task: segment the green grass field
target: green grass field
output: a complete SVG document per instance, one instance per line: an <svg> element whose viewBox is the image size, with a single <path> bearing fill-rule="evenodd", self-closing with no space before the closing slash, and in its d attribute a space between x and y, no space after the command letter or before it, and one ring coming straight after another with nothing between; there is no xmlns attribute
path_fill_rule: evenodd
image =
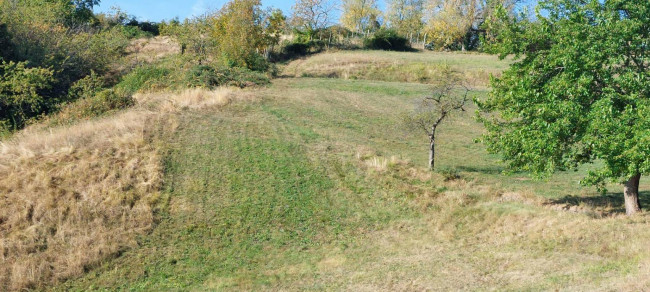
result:
<svg viewBox="0 0 650 292"><path fill-rule="evenodd" d="M138 238L139 246L87 273L84 277L61 284L56 290L204 291L237 290L349 290L353 291L438 290L639 290L650 285L650 254L648 216L627 218L621 215L622 199L621 194L599 195L595 189L578 186L585 171L560 173L545 181L533 181L524 173L505 175L497 157L487 154L483 146L473 142L483 131L473 119L474 107L440 127L437 165L458 170L462 179L445 182L441 176L426 171L427 136L403 130L399 115L413 108L415 100L428 92L426 83L389 82L387 76L359 75L355 78L312 78L296 72L310 61L312 71L327 64L322 54L287 66L289 77L274 80L270 87L252 90L254 100L237 102L221 109L182 112L174 115L180 125L174 133L160 134L166 141L164 193L168 200L151 234ZM339 52L340 58L355 59L361 55L396 60L403 64L446 64L460 71L500 72L508 63L490 56L425 53ZM486 95L484 85L473 94Z"/></svg>

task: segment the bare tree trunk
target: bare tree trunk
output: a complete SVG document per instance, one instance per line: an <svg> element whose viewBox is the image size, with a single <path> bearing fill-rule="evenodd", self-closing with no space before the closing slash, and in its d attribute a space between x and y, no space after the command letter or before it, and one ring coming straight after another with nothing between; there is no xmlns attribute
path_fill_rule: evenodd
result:
<svg viewBox="0 0 650 292"><path fill-rule="evenodd" d="M435 170L435 128L433 128L431 133L430 136L430 142L429 161L429 168L431 171Z"/></svg>
<svg viewBox="0 0 650 292"><path fill-rule="evenodd" d="M635 175L626 182L624 188L624 195L626 214L629 215L633 215L641 211L641 207L639 201L639 186L641 174Z"/></svg>

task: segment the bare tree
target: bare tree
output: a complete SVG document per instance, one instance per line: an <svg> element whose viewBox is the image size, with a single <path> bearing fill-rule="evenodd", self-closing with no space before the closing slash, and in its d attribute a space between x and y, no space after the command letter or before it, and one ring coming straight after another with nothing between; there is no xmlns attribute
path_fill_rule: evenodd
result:
<svg viewBox="0 0 650 292"><path fill-rule="evenodd" d="M332 18L337 6L337 2L333 0L297 0L293 6L292 21L293 26L306 30L311 37L314 32L325 28L332 24Z"/></svg>
<svg viewBox="0 0 650 292"><path fill-rule="evenodd" d="M465 111L465 106L469 99L470 89L461 78L452 72L444 74L440 81L433 85L430 95L426 96L419 100L414 111L405 115L404 122L408 128L422 130L429 136L429 168L434 171L435 165L436 132L441 123L456 112Z"/></svg>

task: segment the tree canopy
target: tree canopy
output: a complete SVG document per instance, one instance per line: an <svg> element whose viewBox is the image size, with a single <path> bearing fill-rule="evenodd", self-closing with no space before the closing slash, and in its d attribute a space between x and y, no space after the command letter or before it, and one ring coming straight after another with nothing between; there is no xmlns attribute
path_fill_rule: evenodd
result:
<svg viewBox="0 0 650 292"><path fill-rule="evenodd" d="M332 15L336 7L335 3L330 0L297 0L295 4L292 7L293 11L292 18L293 25L298 28L307 32L311 36L315 31L326 28L332 21Z"/></svg>
<svg viewBox="0 0 650 292"><path fill-rule="evenodd" d="M485 21L493 17L496 7L501 7L511 14L515 11L517 3L524 1L520 0L428 0L426 6L426 12L425 17L427 25L425 30L429 34L432 41L437 47L448 49L475 49L479 44L479 33L483 31L482 27Z"/></svg>
<svg viewBox="0 0 650 292"><path fill-rule="evenodd" d="M378 8L376 0L343 0L342 5L343 9L343 13L341 16L341 22L343 26L352 31L359 32L363 32L372 28L378 28L379 26L378 20L381 12Z"/></svg>
<svg viewBox="0 0 650 292"><path fill-rule="evenodd" d="M387 0L388 8L386 18L390 25L390 27L395 29L399 33L404 36L411 34L417 33L423 28L423 22L424 0Z"/></svg>
<svg viewBox="0 0 650 292"><path fill-rule="evenodd" d="M529 171L540 177L548 176L555 171L575 169L584 163L599 162L597 169L589 172L583 183L603 187L607 181L626 182L626 207L629 214L638 211L638 177L650 173L650 80L647 68L649 61L648 52L650 40L650 2L631 0L546 0L539 3L536 22L510 17L503 8L498 11L498 18L488 23L489 37L492 43L488 49L503 56L513 54L520 57L502 76L493 80L493 88L487 99L478 102L487 131L482 139L493 153L500 153L511 169ZM628 195L633 204L627 205Z"/></svg>

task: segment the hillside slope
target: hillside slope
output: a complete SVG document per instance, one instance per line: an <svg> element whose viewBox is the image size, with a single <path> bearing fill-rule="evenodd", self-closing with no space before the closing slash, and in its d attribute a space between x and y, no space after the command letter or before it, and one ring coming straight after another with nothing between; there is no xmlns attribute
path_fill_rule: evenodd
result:
<svg viewBox="0 0 650 292"><path fill-rule="evenodd" d="M56 289L79 291L93 289L148 291L173 290L340 290L377 291L438 289L471 290L636 290L646 287L650 268L650 249L644 240L649 236L647 216L621 217L617 196L600 196L592 189L578 187L576 181L582 173L562 173L545 182L530 181L522 174L502 176L496 158L487 156L480 145L471 142L481 130L468 113L457 117L442 129L439 164L459 169L462 179L450 181L424 170L427 138L403 132L399 125L400 112L410 109L413 99L426 93L426 85L372 81L300 78L276 80L270 88L247 91L253 98L224 108L182 112L176 132L166 140L164 193L171 198L152 234L139 239L139 245L81 278L61 285Z"/></svg>

